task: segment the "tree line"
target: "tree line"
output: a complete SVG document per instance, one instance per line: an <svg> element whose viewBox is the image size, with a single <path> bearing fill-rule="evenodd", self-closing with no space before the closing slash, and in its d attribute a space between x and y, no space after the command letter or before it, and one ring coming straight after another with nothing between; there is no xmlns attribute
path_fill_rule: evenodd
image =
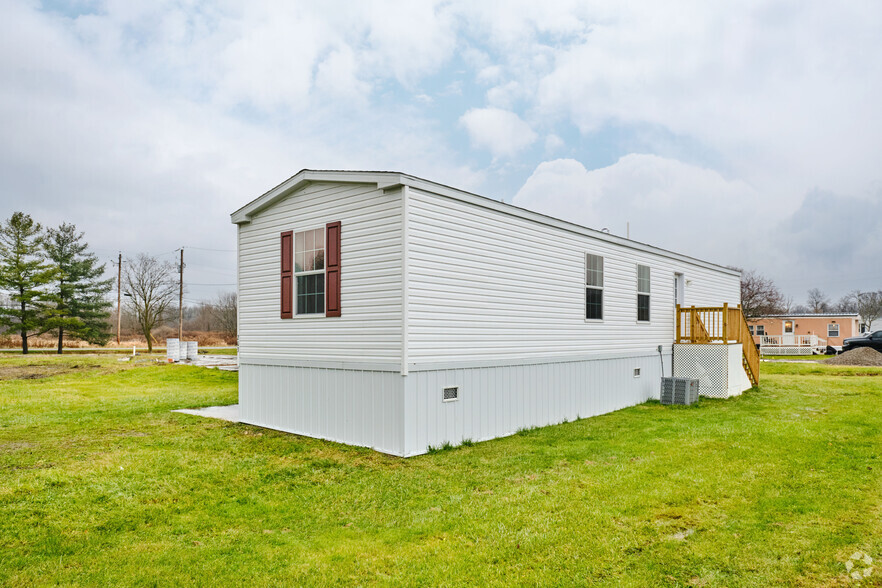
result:
<svg viewBox="0 0 882 588"><path fill-rule="evenodd" d="M6 294L6 304L0 304L0 333L20 335L23 354L29 353L28 339L50 333L57 338L57 352L62 354L65 337L79 339L95 345L106 345L111 337L110 315L113 304L109 297L114 280L104 278L105 266L89 248L84 236L73 224L63 223L58 228L45 228L25 213L16 212L0 226L0 293ZM133 316L140 332L147 341L148 351L152 351L154 340L151 332L170 318L170 311L177 310L178 287L175 266L142 253L125 262L122 274L122 286L126 308ZM225 293L220 295L215 303L201 306L203 313L209 309L221 332L235 335L237 306L235 293Z"/></svg>
<svg viewBox="0 0 882 588"><path fill-rule="evenodd" d="M103 278L105 267L89 249L82 232L78 232L73 224L63 223L58 227L45 229L25 213L16 212L0 226L0 289L7 293L10 303L0 309L0 325L6 333L20 334L23 354L28 353L28 338L55 331L58 339L58 353L62 352L64 335L102 345L107 343L109 336L107 321L110 305L106 298L112 286L112 280Z"/></svg>
<svg viewBox="0 0 882 588"><path fill-rule="evenodd" d="M833 301L818 288L808 290L806 304L795 304L792 298L784 296L772 280L754 271L742 271L741 288L742 310L747 319L777 314L834 313L858 313L868 327L882 316L882 291L868 291L854 290L844 295L837 301Z"/></svg>

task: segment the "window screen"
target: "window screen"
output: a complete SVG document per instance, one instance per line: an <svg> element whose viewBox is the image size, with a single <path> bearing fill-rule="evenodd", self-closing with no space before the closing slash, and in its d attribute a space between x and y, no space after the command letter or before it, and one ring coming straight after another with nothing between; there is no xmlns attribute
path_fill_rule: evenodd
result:
<svg viewBox="0 0 882 588"><path fill-rule="evenodd" d="M637 265L637 321L650 321L650 270L649 266Z"/></svg>
<svg viewBox="0 0 882 588"><path fill-rule="evenodd" d="M603 268L603 257L591 254L586 254L586 319L599 320L603 319L603 285L604 281Z"/></svg>
<svg viewBox="0 0 882 588"><path fill-rule="evenodd" d="M325 232L324 228L295 233L295 266L297 314L319 314L324 313L325 290Z"/></svg>

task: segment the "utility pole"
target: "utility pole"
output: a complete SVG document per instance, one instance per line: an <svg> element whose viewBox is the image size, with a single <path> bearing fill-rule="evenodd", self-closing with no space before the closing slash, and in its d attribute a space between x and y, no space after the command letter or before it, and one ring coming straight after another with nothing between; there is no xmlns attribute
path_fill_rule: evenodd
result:
<svg viewBox="0 0 882 588"><path fill-rule="evenodd" d="M121 256L121 252L119 252L118 259L118 305L117 312L118 316L117 329L117 345L121 344L120 343L121 319L121 263L122 265Z"/></svg>
<svg viewBox="0 0 882 588"><path fill-rule="evenodd" d="M182 247L180 251L180 263L179 270L180 274L179 283L179 342L183 341L182 340L183 310L183 280L184 258L184 248Z"/></svg>

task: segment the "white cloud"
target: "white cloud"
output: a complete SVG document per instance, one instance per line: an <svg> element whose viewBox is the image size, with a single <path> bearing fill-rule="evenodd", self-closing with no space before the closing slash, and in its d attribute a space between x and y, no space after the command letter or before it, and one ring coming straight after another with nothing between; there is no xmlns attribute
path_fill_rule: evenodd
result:
<svg viewBox="0 0 882 588"><path fill-rule="evenodd" d="M550 154L555 152L562 148L565 144L562 138L555 134L551 132L546 138L545 144L545 148L546 154Z"/></svg>
<svg viewBox="0 0 882 588"><path fill-rule="evenodd" d="M613 233L624 236L629 222L631 239L661 246L719 263L738 263L740 252L738 247L750 246L750 237L745 229L755 218L759 195L752 187L740 181L728 180L715 171L652 155L629 154L610 166L588 171L578 160L562 159L543 162L535 170L514 198L513 204L598 229L607 228Z"/></svg>
<svg viewBox="0 0 882 588"><path fill-rule="evenodd" d="M355 54L348 45L344 45L338 49L333 51L322 61L318 65L315 76L315 85L317 90L325 95L345 102L358 104L363 107L367 105L371 89L370 85L358 78L358 65Z"/></svg>
<svg viewBox="0 0 882 588"><path fill-rule="evenodd" d="M491 106L502 109L512 109L516 101L527 94L519 82L513 81L496 86L488 90L486 94L487 103Z"/></svg>
<svg viewBox="0 0 882 588"><path fill-rule="evenodd" d="M345 2L333 7L328 19L333 21L339 18L338 14L355 9L353 18L363 23L368 33L368 61L372 60L377 74L382 75L382 70L392 71L396 79L406 86L412 85L419 79L435 71L453 55L456 45L455 15L446 5L438 1L414 2L396 0L380 1L371 2Z"/></svg>
<svg viewBox="0 0 882 588"><path fill-rule="evenodd" d="M476 79L479 83L490 84L498 82L502 76L502 68L498 65L492 65L481 68L476 75Z"/></svg>
<svg viewBox="0 0 882 588"><path fill-rule="evenodd" d="M882 54L866 52L880 23L880 11L865 12L865 4L848 2L836 6L812 1L796 8L768 3L729 5L725 11L712 4L692 4L679 8L669 4L639 3L605 15L592 6L588 9L595 24L583 40L558 48L552 69L541 74L536 93L536 110L551 118L568 117L587 135L613 120L618 124L656 125L677 135L689 137L720 154L731 171L786 196L789 206L796 205L801 194L814 185L835 186L851 191L865 190L867 181L878 174L875 153L882 126L871 96L882 94Z"/></svg>
<svg viewBox="0 0 882 588"><path fill-rule="evenodd" d="M530 126L517 115L512 112L496 108L475 108L469 110L460 118L460 122L466 127L472 142L475 146L489 150L494 157L511 157L534 142L537 136Z"/></svg>

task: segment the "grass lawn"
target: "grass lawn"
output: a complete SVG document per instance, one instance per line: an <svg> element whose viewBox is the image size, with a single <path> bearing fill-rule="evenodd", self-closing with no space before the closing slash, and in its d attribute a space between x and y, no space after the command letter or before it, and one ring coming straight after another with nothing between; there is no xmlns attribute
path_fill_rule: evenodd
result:
<svg viewBox="0 0 882 588"><path fill-rule="evenodd" d="M404 460L361 449L171 412L175 408L234 403L237 397L236 374L180 365L122 362L107 356L0 358L0 584L7 585L415 585L796 586L851 585L843 563L857 550L882 559L882 369L764 363L761 387L727 402L703 399L697 407L665 407L652 402L615 413ZM859 585L882 585L876 571Z"/></svg>
<svg viewBox="0 0 882 588"><path fill-rule="evenodd" d="M761 356L761 360L771 360L804 361L822 361L834 357L833 355L765 355Z"/></svg>

